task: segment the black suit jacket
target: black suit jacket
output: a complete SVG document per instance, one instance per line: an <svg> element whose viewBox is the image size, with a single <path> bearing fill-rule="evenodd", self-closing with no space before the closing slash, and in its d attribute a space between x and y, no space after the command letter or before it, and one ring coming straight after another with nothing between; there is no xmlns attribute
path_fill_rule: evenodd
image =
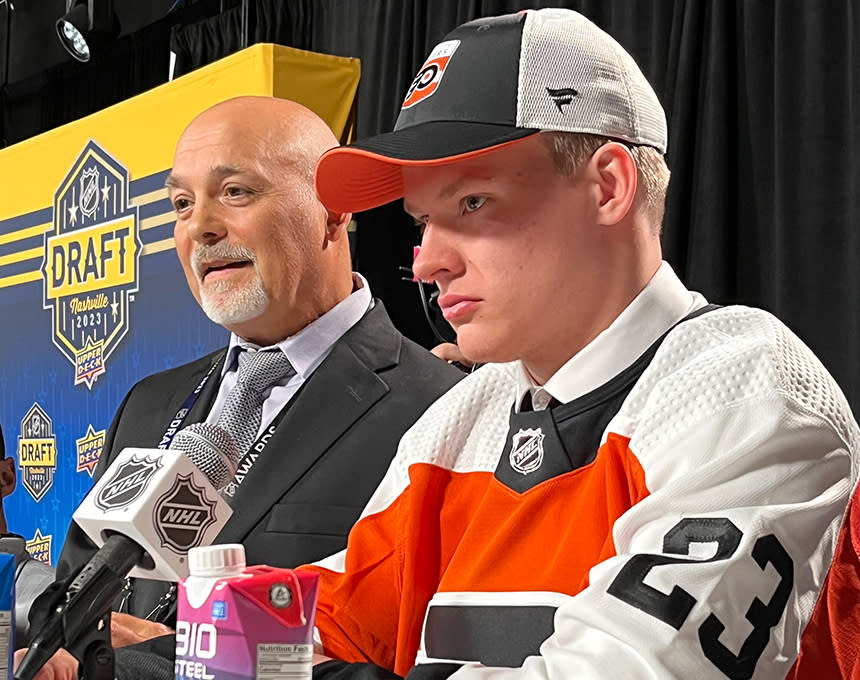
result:
<svg viewBox="0 0 860 680"><path fill-rule="evenodd" d="M434 400L458 381L463 374L401 335L393 325L379 300L335 345L332 350L291 401L271 440L240 485L232 502L234 513L217 538L215 543L243 543L248 563L290 567L318 560L345 547L347 534L389 465L402 434ZM102 475L117 454L127 446L155 448L172 418L215 361L224 362L223 350L190 363L143 379L132 388L115 414L96 473ZM60 579L90 559L96 548L76 524L71 524L56 570ZM136 580L128 611L145 618L167 588L163 582ZM183 425L205 420L217 393L218 379L209 380ZM213 375L221 375L219 365Z"/></svg>

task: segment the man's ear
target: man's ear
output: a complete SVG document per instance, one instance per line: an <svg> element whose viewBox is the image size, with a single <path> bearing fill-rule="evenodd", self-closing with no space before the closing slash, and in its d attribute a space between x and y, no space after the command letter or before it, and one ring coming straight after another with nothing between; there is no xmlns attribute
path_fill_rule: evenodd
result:
<svg viewBox="0 0 860 680"><path fill-rule="evenodd" d="M0 497L5 497L11 494L15 489L17 480L15 468L15 462L13 458L8 457L0 460Z"/></svg>
<svg viewBox="0 0 860 680"><path fill-rule="evenodd" d="M600 147L593 155L588 164L588 174L593 183L596 200L596 213L598 224L615 225L627 216L633 207L638 181L636 165L629 148L621 143L610 142Z"/></svg>
<svg viewBox="0 0 860 680"><path fill-rule="evenodd" d="M341 238L346 232L352 218L352 213L335 213L327 210L326 232L327 240L334 242Z"/></svg>

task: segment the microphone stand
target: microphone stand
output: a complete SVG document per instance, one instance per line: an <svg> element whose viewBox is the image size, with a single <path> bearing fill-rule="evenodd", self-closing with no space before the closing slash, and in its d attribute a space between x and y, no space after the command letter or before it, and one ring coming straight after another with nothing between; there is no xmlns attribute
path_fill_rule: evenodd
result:
<svg viewBox="0 0 860 680"><path fill-rule="evenodd" d="M67 588L55 595L48 617L32 640L29 650L14 674L15 680L31 680L60 647L64 647L81 663L82 677L86 680L114 680L114 655L110 635L110 614L114 600L122 588L124 577L142 557L143 549L139 547L135 550L124 537L115 534L106 540L104 546L109 549L101 552L82 569Z"/></svg>
<svg viewBox="0 0 860 680"><path fill-rule="evenodd" d="M66 649L81 663L80 676L84 680L115 680L115 672L114 653L110 637L110 622L111 614L110 610L97 621L96 625L83 633L72 643L66 645Z"/></svg>

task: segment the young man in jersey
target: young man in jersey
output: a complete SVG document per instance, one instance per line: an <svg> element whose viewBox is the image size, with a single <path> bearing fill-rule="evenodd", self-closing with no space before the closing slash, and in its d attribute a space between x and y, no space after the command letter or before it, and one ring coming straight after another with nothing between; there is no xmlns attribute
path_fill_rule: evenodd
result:
<svg viewBox="0 0 860 680"><path fill-rule="evenodd" d="M322 202L333 211L363 210L402 197L405 209L423 225L422 249L413 266L417 276L440 286L439 302L465 356L484 365L436 402L401 441L395 460L350 534L346 550L316 565L322 580L317 621L322 653L337 660L318 662L315 679L408 679L782 678L789 671L827 569L857 469L858 429L840 389L807 347L771 314L739 306L715 308L685 287L662 259L659 237L667 182L665 114L634 60L611 38L575 11L548 9L470 22L451 32L433 51L409 89L394 132L327 152L317 166L316 183Z"/></svg>

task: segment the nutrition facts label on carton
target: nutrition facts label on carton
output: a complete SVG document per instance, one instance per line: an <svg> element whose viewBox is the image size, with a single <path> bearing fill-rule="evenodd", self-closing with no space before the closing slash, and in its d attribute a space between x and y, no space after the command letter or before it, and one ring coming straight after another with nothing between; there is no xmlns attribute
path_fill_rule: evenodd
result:
<svg viewBox="0 0 860 680"><path fill-rule="evenodd" d="M0 677L5 678L9 676L9 672L8 664L12 630L12 615L11 611L0 611Z"/></svg>
<svg viewBox="0 0 860 680"><path fill-rule="evenodd" d="M257 680L310 680L312 673L313 644L257 644Z"/></svg>

